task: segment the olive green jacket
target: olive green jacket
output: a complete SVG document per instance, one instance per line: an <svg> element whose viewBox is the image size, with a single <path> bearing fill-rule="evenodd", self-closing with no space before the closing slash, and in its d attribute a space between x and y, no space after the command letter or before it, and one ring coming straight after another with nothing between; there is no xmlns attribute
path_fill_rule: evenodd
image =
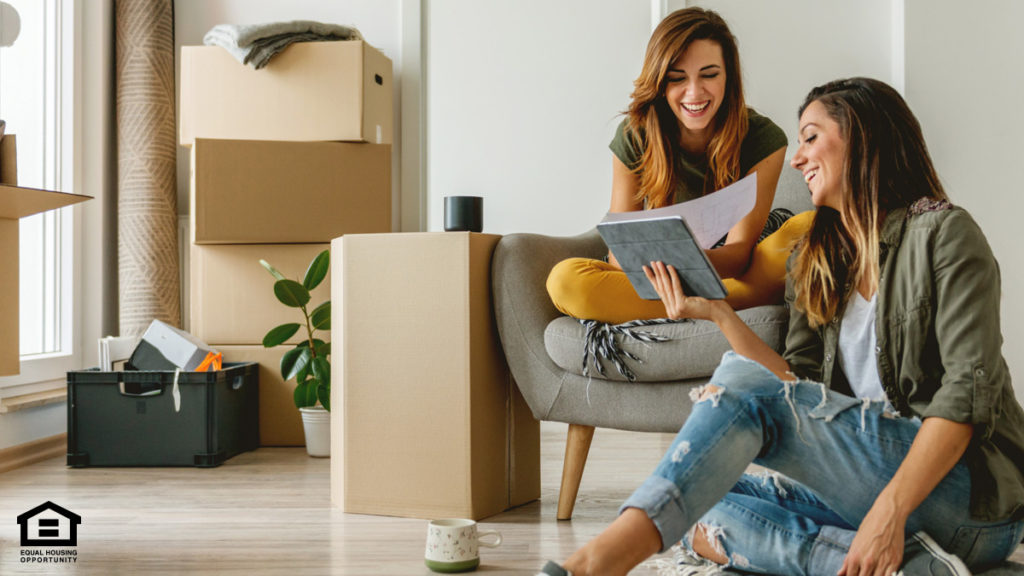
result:
<svg viewBox="0 0 1024 576"><path fill-rule="evenodd" d="M1000 277L998 265L980 228L966 211L948 203L921 199L908 209L895 210L887 216L882 227L876 321L878 373L889 400L899 413L924 419L932 416L974 425L974 435L965 457L972 476L971 514L976 520L992 521L1024 518L1024 410L1015 398L1010 373L1001 352L1000 307ZM811 329L805 315L793 307L795 295L792 282L787 282L786 299L791 315L784 356L796 376L820 382L839 392L852 393L838 362L839 320L852 287L847 284L842 305L830 323Z"/></svg>

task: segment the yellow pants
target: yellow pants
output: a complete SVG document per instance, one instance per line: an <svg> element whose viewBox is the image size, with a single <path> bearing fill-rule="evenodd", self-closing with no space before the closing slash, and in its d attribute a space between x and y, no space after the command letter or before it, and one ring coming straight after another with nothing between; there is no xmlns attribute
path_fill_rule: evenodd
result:
<svg viewBox="0 0 1024 576"><path fill-rule="evenodd" d="M553 302L560 311L570 316L616 324L638 319L664 318L666 313L661 300L646 300L639 297L625 274L620 269L603 261L584 258L571 258L560 262L550 272L546 285ZM728 292L726 300L736 310L762 305L783 303L787 260L795 243L808 231L815 211L807 211L794 216L755 247L749 268L738 278L722 280Z"/></svg>

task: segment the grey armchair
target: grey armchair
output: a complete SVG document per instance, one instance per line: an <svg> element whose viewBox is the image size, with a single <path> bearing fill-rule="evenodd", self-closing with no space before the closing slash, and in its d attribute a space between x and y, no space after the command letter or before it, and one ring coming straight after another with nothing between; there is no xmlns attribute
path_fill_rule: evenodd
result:
<svg viewBox="0 0 1024 576"><path fill-rule="evenodd" d="M715 325L701 321L648 327L649 331L671 337L671 341L652 345L626 340L619 344L644 360L632 366L637 381L629 382L612 367L603 376L596 374L584 375L582 369L585 329L579 322L560 313L551 302L545 287L546 276L556 263L568 257L602 258L608 251L595 229L574 237L555 237L532 234L505 235L496 247L492 263L492 279L495 311L499 334L513 377L537 420L566 422L569 426L557 515L559 519L570 519L595 427L639 431L676 433L691 411L690 390L707 382L723 353L730 347ZM770 345L782 350L789 317L783 305L754 308L741 312L741 317ZM807 188L797 171L784 168L773 207L784 207L796 213L812 209Z"/></svg>

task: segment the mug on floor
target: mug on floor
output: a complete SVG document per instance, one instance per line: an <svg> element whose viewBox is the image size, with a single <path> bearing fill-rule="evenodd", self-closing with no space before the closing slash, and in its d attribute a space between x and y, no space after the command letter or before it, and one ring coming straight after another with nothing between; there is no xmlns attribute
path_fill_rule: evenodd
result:
<svg viewBox="0 0 1024 576"><path fill-rule="evenodd" d="M425 563L427 567L436 572L451 573L475 570L479 565L479 546L493 548L501 545L502 537L499 532L492 530L478 530L476 521L467 519L442 519L429 521L425 555ZM482 541L487 536L494 536L494 542Z"/></svg>

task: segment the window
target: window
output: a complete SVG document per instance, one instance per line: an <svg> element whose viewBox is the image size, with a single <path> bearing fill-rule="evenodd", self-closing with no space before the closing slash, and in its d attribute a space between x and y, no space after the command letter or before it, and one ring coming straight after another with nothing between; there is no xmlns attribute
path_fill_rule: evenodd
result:
<svg viewBox="0 0 1024 576"><path fill-rule="evenodd" d="M71 132L73 103L73 0L2 0L18 12L20 31L13 45L0 48L0 118L6 122L5 133L17 135L18 181L20 186L72 192L73 154ZM0 378L0 385L61 378L63 371L74 368L73 307L73 208L64 208L22 219L20 229L20 319L20 350L22 362L22 378Z"/></svg>

